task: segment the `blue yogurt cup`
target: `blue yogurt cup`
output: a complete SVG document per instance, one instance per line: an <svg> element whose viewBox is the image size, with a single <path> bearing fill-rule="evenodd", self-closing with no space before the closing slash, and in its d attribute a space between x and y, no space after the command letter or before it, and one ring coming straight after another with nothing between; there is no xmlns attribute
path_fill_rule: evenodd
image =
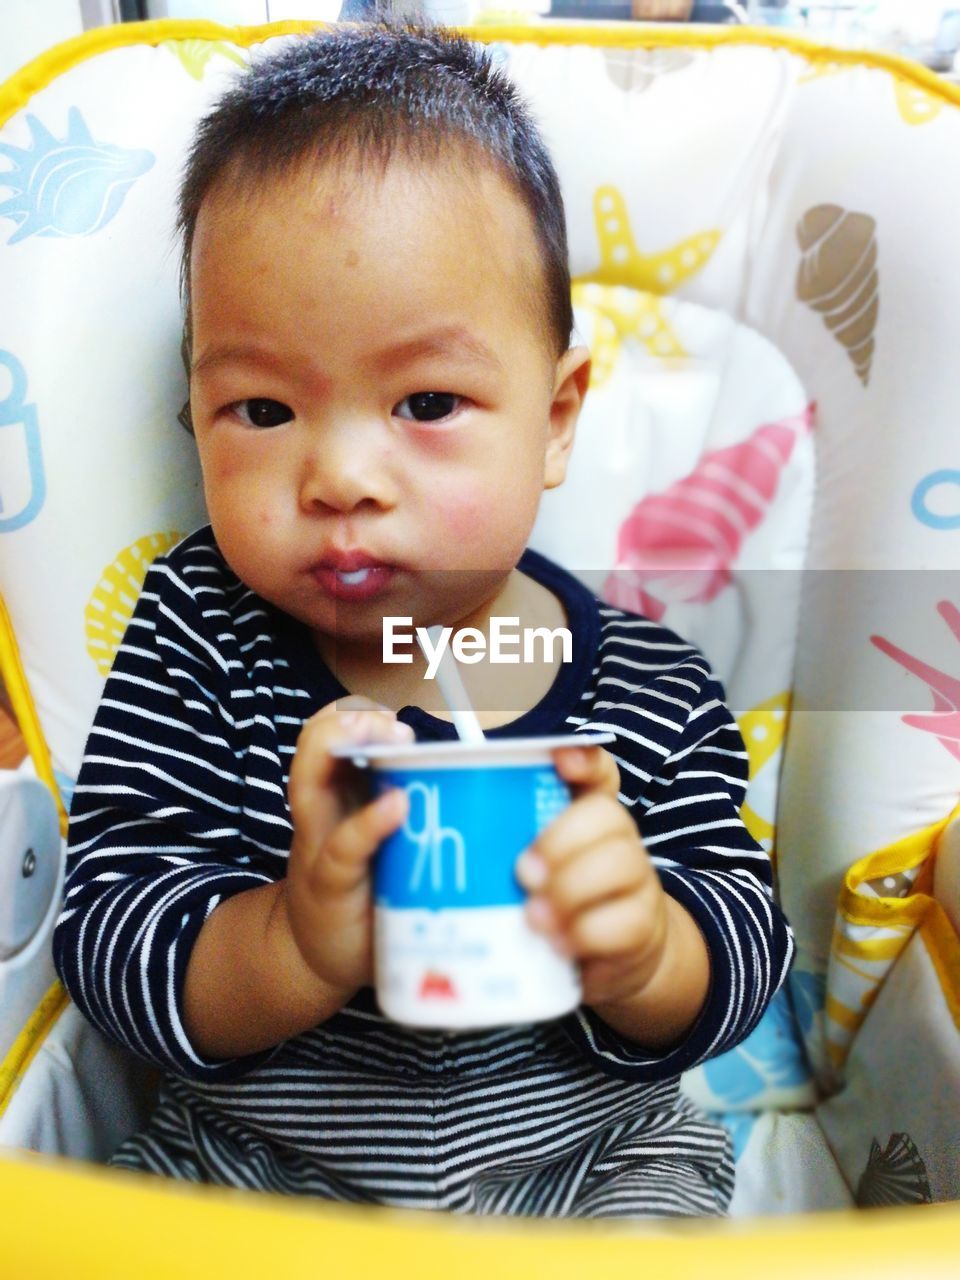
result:
<svg viewBox="0 0 960 1280"><path fill-rule="evenodd" d="M527 924L524 912L525 893L513 871L519 855L570 802L569 789L557 773L551 753L556 747L611 742L611 734L584 734L538 739L491 739L481 745L453 742L337 749L372 767L375 794L399 787L408 791L409 807L406 823L382 844L373 867L376 991L383 1013L399 1022L422 1027L461 1029L536 1021L560 1016L576 1008L582 997L577 967Z"/></svg>

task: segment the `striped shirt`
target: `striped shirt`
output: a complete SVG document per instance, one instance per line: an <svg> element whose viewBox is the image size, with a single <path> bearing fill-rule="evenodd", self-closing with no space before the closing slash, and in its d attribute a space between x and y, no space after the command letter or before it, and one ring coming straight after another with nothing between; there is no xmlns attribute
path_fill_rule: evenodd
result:
<svg viewBox="0 0 960 1280"><path fill-rule="evenodd" d="M742 740L704 656L659 624L603 605L574 577L529 550L519 568L553 592L565 606L574 650L541 702L492 737L607 730L621 776L620 800L633 814L664 887L696 919L709 947L713 977L705 1008L682 1042L658 1054L622 1038L587 1007L552 1022L476 1032L415 1031L386 1021L366 988L329 1021L266 1052L224 1061L199 1054L183 1026L184 979L192 947L208 915L229 896L283 877L292 835L286 792L290 764L304 719L346 692L318 656L306 628L250 592L228 568L206 527L152 564L94 720L71 808L64 904L53 941L57 970L80 1009L103 1032L166 1074L149 1129L126 1142L113 1162L199 1181L321 1195L331 1199L467 1211L581 1215L722 1213L733 1187L729 1142L678 1093L679 1073L739 1042L751 1031L784 978L794 951L790 931L772 897L771 866L740 820L748 766ZM413 706L399 712L421 741L451 738L454 727Z"/></svg>

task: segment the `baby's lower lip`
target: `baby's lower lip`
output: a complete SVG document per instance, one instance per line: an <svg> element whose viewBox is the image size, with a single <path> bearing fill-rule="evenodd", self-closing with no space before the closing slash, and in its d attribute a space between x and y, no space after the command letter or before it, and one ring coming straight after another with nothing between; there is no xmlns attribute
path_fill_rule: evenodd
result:
<svg viewBox="0 0 960 1280"><path fill-rule="evenodd" d="M334 599L345 602L361 602L373 599L388 590L396 570L392 566L374 565L348 572L325 566L318 566L313 569L313 576L325 593Z"/></svg>

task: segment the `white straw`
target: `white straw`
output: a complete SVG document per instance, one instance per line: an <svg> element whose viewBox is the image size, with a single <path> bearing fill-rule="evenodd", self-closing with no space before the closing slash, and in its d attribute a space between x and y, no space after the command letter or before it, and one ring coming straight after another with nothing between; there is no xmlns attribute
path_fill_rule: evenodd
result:
<svg viewBox="0 0 960 1280"><path fill-rule="evenodd" d="M484 734L463 684L456 660L448 646L440 657L435 676L445 702L452 716L453 722L460 740L466 743L479 744L485 741ZM443 630L442 626L436 626L426 630L435 651ZM429 663L429 658L421 642L421 649Z"/></svg>

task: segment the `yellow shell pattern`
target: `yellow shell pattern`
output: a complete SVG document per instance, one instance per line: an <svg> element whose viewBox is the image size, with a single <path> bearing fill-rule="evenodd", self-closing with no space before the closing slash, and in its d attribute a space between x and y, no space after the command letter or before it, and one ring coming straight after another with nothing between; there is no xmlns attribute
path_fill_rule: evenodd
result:
<svg viewBox="0 0 960 1280"><path fill-rule="evenodd" d="M897 78L894 83L896 102L901 116L908 125L917 126L929 123L942 111L944 103L911 82Z"/></svg>
<svg viewBox="0 0 960 1280"><path fill-rule="evenodd" d="M166 48L177 57L188 74L198 81L203 79L210 59L219 54L240 66L246 67L247 63L234 47L224 41L212 41L196 39L168 40L161 42L161 47Z"/></svg>
<svg viewBox="0 0 960 1280"><path fill-rule="evenodd" d="M789 719L790 693L785 691L766 700L739 717L738 724L748 753L750 782L746 799L741 812L744 823L752 836L775 860L775 806L783 744Z"/></svg>
<svg viewBox="0 0 960 1280"><path fill-rule="evenodd" d="M875 219L866 214L847 211L835 205L826 204L813 207L806 211L797 226L797 236L802 253L796 286L798 299L821 314L827 327L846 350L863 385L868 384L874 350L874 335L879 309L879 286Z"/></svg>
<svg viewBox="0 0 960 1280"><path fill-rule="evenodd" d="M894 76L894 92L897 109L903 120L910 126L917 126L929 123L939 115L944 105L944 101L909 80ZM856 67L827 60L812 63L798 79L798 84L803 85L845 72L854 71Z"/></svg>
<svg viewBox="0 0 960 1280"><path fill-rule="evenodd" d="M802 85L827 77L839 74L848 69L844 64L827 60L811 63L803 74L798 77L798 83Z"/></svg>
<svg viewBox="0 0 960 1280"><path fill-rule="evenodd" d="M87 650L103 678L108 675L141 589L148 567L155 557L167 551L183 538L183 533L173 531L146 535L121 551L113 562L105 568L85 607L85 623Z"/></svg>

